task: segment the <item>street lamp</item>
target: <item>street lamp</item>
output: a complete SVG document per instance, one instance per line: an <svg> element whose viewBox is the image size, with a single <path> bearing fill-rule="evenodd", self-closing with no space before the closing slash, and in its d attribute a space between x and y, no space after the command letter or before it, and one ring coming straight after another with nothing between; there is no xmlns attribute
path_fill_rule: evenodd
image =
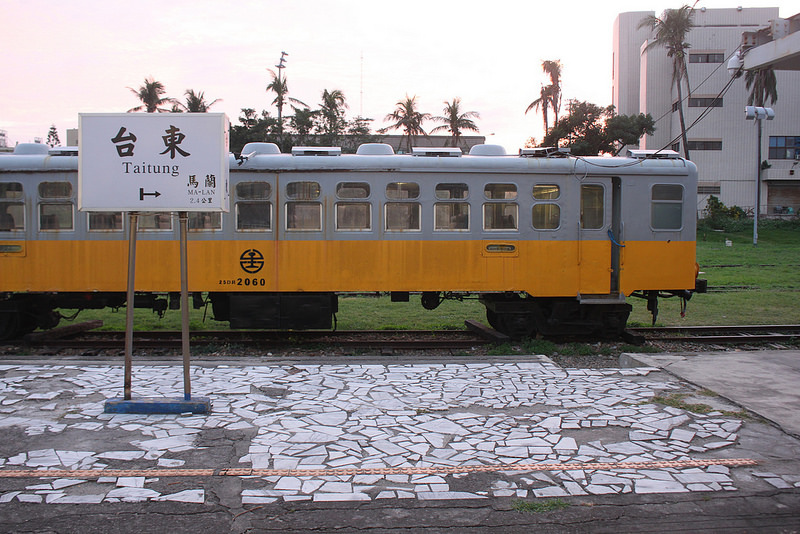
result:
<svg viewBox="0 0 800 534"><path fill-rule="evenodd" d="M758 220L760 208L760 192L761 186L762 158L761 146L762 144L762 119L773 120L775 116L774 109L758 106L745 106L745 119L756 121L757 129L757 167L753 233L753 245L758 245Z"/></svg>

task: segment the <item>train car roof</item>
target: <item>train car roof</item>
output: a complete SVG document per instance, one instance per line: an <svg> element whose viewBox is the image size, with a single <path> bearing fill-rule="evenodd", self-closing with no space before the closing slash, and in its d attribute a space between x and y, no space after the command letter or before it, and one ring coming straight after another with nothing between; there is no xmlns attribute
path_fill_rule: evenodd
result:
<svg viewBox="0 0 800 534"><path fill-rule="evenodd" d="M461 155L451 148L427 148L410 155L389 153L385 150L367 150L358 154L342 154L336 150L317 147L292 154L279 153L276 149L265 153L261 151L245 152L239 157L229 155L230 171L235 172L421 172L540 174L544 173L594 175L634 175L642 172L669 175L684 175L696 173L696 167L692 162L678 157L622 157L574 156L558 153L548 155L503 155L492 145L477 145L484 150L473 150L471 155ZM19 145L13 154L0 154L0 172L33 172L78 171L77 147L58 147L54 149L41 145L34 150L25 145Z"/></svg>

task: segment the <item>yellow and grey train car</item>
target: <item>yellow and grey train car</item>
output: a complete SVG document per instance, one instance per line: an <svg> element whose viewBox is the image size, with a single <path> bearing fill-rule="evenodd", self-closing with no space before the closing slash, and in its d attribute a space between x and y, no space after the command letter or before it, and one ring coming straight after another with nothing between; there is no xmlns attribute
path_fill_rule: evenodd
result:
<svg viewBox="0 0 800 534"><path fill-rule="evenodd" d="M389 145L363 144L355 155L344 155L338 148L294 148L292 154L281 154L273 143L248 144L239 158L230 157L230 209L227 213L191 212L189 222L189 288L199 305L208 297L217 320L229 321L233 328L298 329L331 327L339 294L389 292L396 301L421 293L424 307L434 308L445 298L480 297L492 327L516 337L535 334L616 334L624 328L630 309L626 296L643 296L655 310L658 296L688 297L696 290L695 231L696 166L674 154L638 154L623 158L581 157L535 149L508 156L500 146L478 145L465 156L457 149L415 149L411 155L395 155ZM0 155L0 338L14 338L37 327L52 328L59 321L58 309L117 307L125 303L128 219L122 213L82 212L76 209L78 151L20 144L13 154ZM139 215L135 305L163 310L179 288L179 231L176 219L168 214Z"/></svg>

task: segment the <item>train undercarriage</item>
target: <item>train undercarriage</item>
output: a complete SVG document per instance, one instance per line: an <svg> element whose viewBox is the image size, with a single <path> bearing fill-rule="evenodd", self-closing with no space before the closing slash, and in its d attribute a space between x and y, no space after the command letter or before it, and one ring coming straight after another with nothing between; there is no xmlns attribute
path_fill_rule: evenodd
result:
<svg viewBox="0 0 800 534"><path fill-rule="evenodd" d="M486 308L487 321L491 327L515 339L539 336L580 336L613 338L622 334L632 307L623 301L585 303L575 298L535 298L515 292L485 293L476 296ZM314 329L323 330L332 328L335 324L335 315L338 311L338 294L329 292L271 293L235 293L213 292L204 297L202 293L192 293L192 306L197 309L210 304L214 320L228 322L233 329L298 330ZM38 328L45 330L55 328L63 317L59 310L65 309L73 310L119 308L125 305L125 294L116 292L93 293L20 293L0 295L0 340L17 339ZM180 309L179 294L136 293L134 307L151 309L161 315L168 309ZM421 292L421 303L424 308L433 310L445 299L462 299L468 295L439 292ZM409 292L395 292L390 294L393 301L409 301Z"/></svg>

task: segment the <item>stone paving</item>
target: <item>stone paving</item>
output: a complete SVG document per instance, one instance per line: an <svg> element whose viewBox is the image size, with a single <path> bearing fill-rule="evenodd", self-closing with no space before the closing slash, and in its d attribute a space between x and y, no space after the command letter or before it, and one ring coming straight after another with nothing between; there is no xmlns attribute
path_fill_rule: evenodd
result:
<svg viewBox="0 0 800 534"><path fill-rule="evenodd" d="M651 462L708 458L735 445L742 421L718 412L703 415L649 402L656 395L679 389L682 385L657 369L562 369L543 358L541 362L461 364L232 366L192 367L193 392L212 398L212 415L115 415L103 413L103 400L119 396L123 379L120 367L53 365L0 365L0 429L21 429L28 437L55 438L75 431L93 437L94 450L72 450L65 446L35 450L20 450L0 459L0 470L29 469L183 468L236 468L309 470L353 468L449 467L453 474L369 474L242 477L241 504L299 501L363 501L393 499L419 500L554 497L584 495L736 491L735 470L718 464L707 467L597 470L501 471L484 474L477 485L471 474L458 472L458 467L524 463ZM92 479L52 478L16 480L0 478L0 502L89 503L158 501L203 502L208 497L200 479L189 480L172 492L164 480L142 476L101 477ZM133 377L134 397L175 396L182 392L182 369L178 366L136 366ZM223 429L250 443L234 465L199 465L196 456L208 447L197 443L211 429ZM777 488L800 487L800 479L756 470L750 473Z"/></svg>

